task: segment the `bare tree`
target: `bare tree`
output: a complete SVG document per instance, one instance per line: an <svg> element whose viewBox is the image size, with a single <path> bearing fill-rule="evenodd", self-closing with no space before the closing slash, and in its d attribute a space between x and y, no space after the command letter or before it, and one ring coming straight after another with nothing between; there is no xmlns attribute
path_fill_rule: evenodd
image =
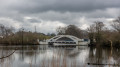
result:
<svg viewBox="0 0 120 67"><path fill-rule="evenodd" d="M12 34L13 34L14 28L12 27L5 27L4 25L0 24L0 35L4 37L6 37Z"/></svg>
<svg viewBox="0 0 120 67"><path fill-rule="evenodd" d="M66 27L68 28L65 30L65 34L67 35L71 35L75 36L79 38L82 38L82 30L81 29L74 25L70 25Z"/></svg>
<svg viewBox="0 0 120 67"><path fill-rule="evenodd" d="M0 24L0 35L3 36L4 36L5 32L5 28L4 25Z"/></svg>
<svg viewBox="0 0 120 67"><path fill-rule="evenodd" d="M60 35L64 35L65 33L66 27L63 27L59 26L56 30L59 36Z"/></svg>
<svg viewBox="0 0 120 67"><path fill-rule="evenodd" d="M112 27L120 33L120 17L117 18L117 19L113 21L114 23L113 22Z"/></svg>
<svg viewBox="0 0 120 67"><path fill-rule="evenodd" d="M95 21L96 29L96 38L95 38L97 42L100 42L102 39L102 33L104 25L103 22L97 21L96 23Z"/></svg>
<svg viewBox="0 0 120 67"><path fill-rule="evenodd" d="M100 42L102 39L102 33L104 25L103 22L97 21L95 22L93 22L95 23L88 28L89 37L91 40L92 43L94 38L97 42Z"/></svg>
<svg viewBox="0 0 120 67"><path fill-rule="evenodd" d="M103 22L97 21L95 22L96 26L96 32L100 33L102 30L104 26Z"/></svg>
<svg viewBox="0 0 120 67"><path fill-rule="evenodd" d="M74 25L69 25L66 27L58 27L56 31L58 32L58 35L72 35L77 37L80 38L82 37L82 30L76 26Z"/></svg>
<svg viewBox="0 0 120 67"><path fill-rule="evenodd" d="M91 41L89 42L93 43L95 38L95 24L93 24L87 29L88 33L88 36Z"/></svg>

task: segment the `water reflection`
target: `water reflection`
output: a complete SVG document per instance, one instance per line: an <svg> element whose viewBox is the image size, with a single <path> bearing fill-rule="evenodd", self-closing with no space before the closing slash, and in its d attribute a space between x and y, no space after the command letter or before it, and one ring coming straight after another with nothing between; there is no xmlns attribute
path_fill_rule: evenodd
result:
<svg viewBox="0 0 120 67"><path fill-rule="evenodd" d="M116 60L119 58L117 51L116 53L116 48L110 49L112 48L104 48L100 47L98 48L90 48L89 53L89 57L88 62L90 63L103 64L107 64L109 65L99 65L98 67L111 67L109 66L113 67L113 66L108 64L112 64L118 64L120 63ZM94 67L92 64L90 67ZM116 56L117 59L115 59ZM97 67L97 65L95 66L96 67Z"/></svg>
<svg viewBox="0 0 120 67"><path fill-rule="evenodd" d="M0 46L0 57L9 55L11 53L17 48L17 49L14 54L13 54L10 56L6 58L0 59L0 67L114 67L111 65L88 65L87 63L105 64L120 64L120 49L112 48L108 48L96 47L98 48L92 47L82 46L78 46L75 48L65 48L53 47L49 47L46 45L41 45L39 46L22 46L24 47L20 46Z"/></svg>

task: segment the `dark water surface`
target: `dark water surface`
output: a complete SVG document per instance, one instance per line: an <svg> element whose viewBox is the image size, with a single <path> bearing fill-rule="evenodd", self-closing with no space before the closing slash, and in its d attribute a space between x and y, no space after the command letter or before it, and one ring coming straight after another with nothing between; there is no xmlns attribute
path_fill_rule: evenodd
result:
<svg viewBox="0 0 120 67"><path fill-rule="evenodd" d="M56 47L58 48L49 47L46 45L43 45L39 46L22 46L24 47L20 46L0 46L0 58L4 56L8 56L8 57L6 58L0 59L0 67L114 67L114 66L109 64L120 64L120 49L112 48L113 49L109 48L99 48L101 47L96 48L92 48L85 46L81 46L74 48L60 48ZM92 65L88 65L88 63L95 63ZM15 50L17 47L17 50L15 51ZM14 54L13 51L14 53L14 51L16 52ZM11 55L10 54L12 53L13 53L13 54ZM115 66L117 67L119 67L120 66ZM11 56L9 56L8 55L9 55ZM99 65L96 65L97 64ZM105 64L107 65L104 65Z"/></svg>

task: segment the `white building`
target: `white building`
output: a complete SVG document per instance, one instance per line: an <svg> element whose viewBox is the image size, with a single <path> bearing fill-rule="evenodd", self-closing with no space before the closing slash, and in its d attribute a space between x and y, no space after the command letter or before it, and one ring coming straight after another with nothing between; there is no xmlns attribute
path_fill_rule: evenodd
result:
<svg viewBox="0 0 120 67"><path fill-rule="evenodd" d="M89 39L80 39L74 36L70 35L58 35L54 37L43 42L40 42L40 44L47 44L57 46L66 46L69 45L67 46L73 45L71 46L76 45L87 45L91 42L90 41Z"/></svg>

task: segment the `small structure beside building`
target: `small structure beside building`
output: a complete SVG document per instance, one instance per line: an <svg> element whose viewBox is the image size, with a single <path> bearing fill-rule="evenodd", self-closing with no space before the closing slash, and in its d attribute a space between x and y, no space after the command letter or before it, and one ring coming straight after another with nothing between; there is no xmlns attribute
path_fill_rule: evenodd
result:
<svg viewBox="0 0 120 67"><path fill-rule="evenodd" d="M3 36L0 36L0 38L3 38Z"/></svg>
<svg viewBox="0 0 120 67"><path fill-rule="evenodd" d="M50 39L38 42L41 44L47 44L53 46L71 46L82 45L85 46L83 45L87 45L91 42L90 41L89 39L80 39L74 36L70 35L58 35Z"/></svg>

